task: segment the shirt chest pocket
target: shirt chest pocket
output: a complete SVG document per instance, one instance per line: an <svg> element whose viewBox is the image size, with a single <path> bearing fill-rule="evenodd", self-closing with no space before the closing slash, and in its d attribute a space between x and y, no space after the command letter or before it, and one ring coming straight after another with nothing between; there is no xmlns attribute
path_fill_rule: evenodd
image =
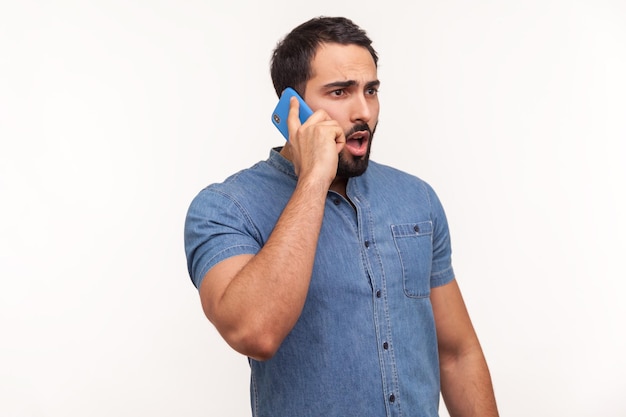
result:
<svg viewBox="0 0 626 417"><path fill-rule="evenodd" d="M430 276L432 264L432 242L433 228L432 221L423 221L419 222L396 225L391 225L391 230L398 255L403 277L403 287L405 295L409 297L418 298L428 297L430 294Z"/></svg>

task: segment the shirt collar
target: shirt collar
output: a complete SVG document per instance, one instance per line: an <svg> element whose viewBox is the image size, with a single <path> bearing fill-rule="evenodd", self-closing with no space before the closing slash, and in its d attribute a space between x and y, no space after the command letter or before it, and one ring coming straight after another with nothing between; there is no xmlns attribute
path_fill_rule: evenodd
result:
<svg viewBox="0 0 626 417"><path fill-rule="evenodd" d="M297 179L294 168L293 163L280 154L282 147L275 147L270 150L270 154L267 160L268 164L291 177Z"/></svg>

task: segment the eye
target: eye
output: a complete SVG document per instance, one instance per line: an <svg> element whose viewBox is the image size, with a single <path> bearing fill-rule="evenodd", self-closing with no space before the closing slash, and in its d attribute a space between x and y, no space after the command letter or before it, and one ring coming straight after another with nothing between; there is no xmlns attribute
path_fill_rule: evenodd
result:
<svg viewBox="0 0 626 417"><path fill-rule="evenodd" d="M346 92L342 89L336 89L338 90L334 90L329 93L333 96L338 97L343 96L345 93Z"/></svg>
<svg viewBox="0 0 626 417"><path fill-rule="evenodd" d="M377 95L378 93L378 89L376 88L370 88L366 90L366 94L371 95Z"/></svg>

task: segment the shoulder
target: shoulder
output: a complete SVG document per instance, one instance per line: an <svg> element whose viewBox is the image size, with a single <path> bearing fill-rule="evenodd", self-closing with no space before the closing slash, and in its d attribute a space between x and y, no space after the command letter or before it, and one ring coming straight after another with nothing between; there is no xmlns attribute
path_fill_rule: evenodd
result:
<svg viewBox="0 0 626 417"><path fill-rule="evenodd" d="M367 181L377 185L376 189L386 189L395 192L399 191L404 192L408 192L420 190L429 194L434 194L434 190L428 182L415 175L391 166L379 163L374 161L370 161L366 177Z"/></svg>
<svg viewBox="0 0 626 417"><path fill-rule="evenodd" d="M192 200L187 211L186 224L186 230L191 231L204 229L209 226L216 228L226 227L232 230L243 231L260 242L264 240L267 230L271 230L282 210L287 203L295 187L296 180L287 173L266 161L261 161L251 167L242 170L230 176L221 182L211 184L200 191Z"/></svg>
<svg viewBox="0 0 626 417"><path fill-rule="evenodd" d="M445 218L444 208L436 192L428 182L417 176L390 166L370 161L370 165L359 185L360 190L368 197L371 204L377 205L395 204L396 207L402 206L412 210L417 210L430 213L431 218Z"/></svg>
<svg viewBox="0 0 626 417"><path fill-rule="evenodd" d="M236 203L246 204L255 202L270 194L274 195L282 193L288 193L294 186L294 181L289 178L289 176L277 169L266 161L260 161L254 165L239 171L229 176L221 182L213 183L207 186L199 192L192 202L192 205L214 200L221 201L226 200Z"/></svg>

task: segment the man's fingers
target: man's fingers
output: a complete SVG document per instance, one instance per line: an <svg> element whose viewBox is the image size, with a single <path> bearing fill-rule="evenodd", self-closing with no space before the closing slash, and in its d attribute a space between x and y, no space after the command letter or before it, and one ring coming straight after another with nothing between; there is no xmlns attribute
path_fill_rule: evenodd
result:
<svg viewBox="0 0 626 417"><path fill-rule="evenodd" d="M344 133L335 120L331 119L329 115L324 110L319 110L309 117L306 123L308 125L315 126L314 130L322 137L326 136L330 139L327 134L334 134L334 138L338 153L344 147L346 140ZM299 114L300 103L296 97L290 97L290 105L288 114L287 125L290 139L295 137L302 124L300 121Z"/></svg>
<svg viewBox="0 0 626 417"><path fill-rule="evenodd" d="M290 106L288 115L287 124L290 139L292 137L301 125L299 118L299 103L296 97L290 97Z"/></svg>
<svg viewBox="0 0 626 417"><path fill-rule="evenodd" d="M346 138L342 129L341 129L338 125L335 131L335 140L337 153L341 152L341 151L344 147L346 143Z"/></svg>

